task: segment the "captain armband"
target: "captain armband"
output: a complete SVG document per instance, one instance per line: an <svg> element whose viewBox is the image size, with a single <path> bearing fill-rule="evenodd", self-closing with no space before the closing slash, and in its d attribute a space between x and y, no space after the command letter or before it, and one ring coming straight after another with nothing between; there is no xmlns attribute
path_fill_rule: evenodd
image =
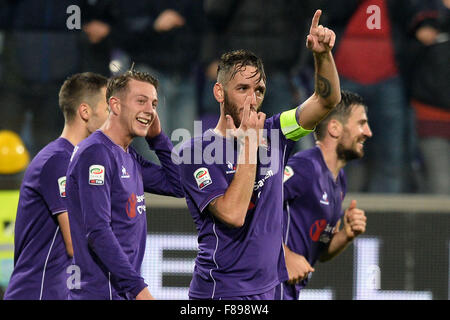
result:
<svg viewBox="0 0 450 320"><path fill-rule="evenodd" d="M280 123L281 129L286 138L291 140L296 141L314 131L314 129L310 130L305 129L301 127L298 123L296 118L296 114L297 108L295 108L288 111L282 112L280 116Z"/></svg>

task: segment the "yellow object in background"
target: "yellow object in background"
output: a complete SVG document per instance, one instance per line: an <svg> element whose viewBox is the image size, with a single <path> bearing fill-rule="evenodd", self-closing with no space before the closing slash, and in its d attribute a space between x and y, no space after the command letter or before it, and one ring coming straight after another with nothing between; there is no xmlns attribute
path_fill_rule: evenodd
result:
<svg viewBox="0 0 450 320"><path fill-rule="evenodd" d="M30 159L29 153L26 148L22 140L19 135L11 131L7 130L0 130L0 174L14 174L18 173L22 171L26 168L29 163Z"/></svg>
<svg viewBox="0 0 450 320"><path fill-rule="evenodd" d="M17 209L19 198L19 190L0 190L0 286L6 288L13 270L14 262L14 225Z"/></svg>

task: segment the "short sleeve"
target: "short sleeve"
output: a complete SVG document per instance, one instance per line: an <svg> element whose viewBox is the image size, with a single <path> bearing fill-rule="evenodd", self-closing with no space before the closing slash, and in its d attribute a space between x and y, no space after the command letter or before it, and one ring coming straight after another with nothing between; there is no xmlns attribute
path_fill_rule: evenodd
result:
<svg viewBox="0 0 450 320"><path fill-rule="evenodd" d="M50 157L43 167L40 176L40 190L45 202L53 215L67 211L66 199L66 193L65 189L66 185L66 174L70 156L68 153L58 153Z"/></svg>
<svg viewBox="0 0 450 320"><path fill-rule="evenodd" d="M225 176L226 175L222 167L216 164L207 164L203 162L198 164L193 164L182 162L180 166L181 170L182 182L185 192L190 196L201 213L211 201L220 196L224 195L229 185ZM183 150L182 151L181 156L187 152L192 152L192 150L197 150L198 152L202 152L201 148L194 149L188 148Z"/></svg>
<svg viewBox="0 0 450 320"><path fill-rule="evenodd" d="M292 157L288 161L284 171L283 187L284 189L284 201L289 201L302 196L306 194L307 190L310 189L312 184L314 180L314 170L313 166L310 161L305 159Z"/></svg>
<svg viewBox="0 0 450 320"><path fill-rule="evenodd" d="M81 209L87 233L86 235L95 230L103 229L109 227L111 219L111 188L112 172L115 172L115 166L112 162L107 148L101 145L93 145L86 149L83 153L78 155L79 157L75 170L73 170L71 176L77 183L79 191L79 198L82 199L81 205Z"/></svg>

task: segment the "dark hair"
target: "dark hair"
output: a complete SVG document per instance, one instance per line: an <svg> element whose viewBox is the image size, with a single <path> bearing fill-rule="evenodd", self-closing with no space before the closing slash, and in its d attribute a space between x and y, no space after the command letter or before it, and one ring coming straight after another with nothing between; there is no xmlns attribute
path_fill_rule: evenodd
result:
<svg viewBox="0 0 450 320"><path fill-rule="evenodd" d="M66 79L60 89L59 94L59 105L63 113L66 122L71 122L75 117L79 105L84 102L88 103L93 109L97 105L100 91L103 87L106 87L108 79L102 75L90 72L84 72L75 74Z"/></svg>
<svg viewBox="0 0 450 320"><path fill-rule="evenodd" d="M323 119L317 124L315 131L315 135L317 140L322 140L326 135L328 123L333 119L340 121L340 122L345 125L352 111L354 106L359 105L363 106L367 113L367 107L364 102L362 97L356 93L348 91L342 90L341 93L341 100L339 104Z"/></svg>
<svg viewBox="0 0 450 320"><path fill-rule="evenodd" d="M254 75L255 76L259 74L259 78L258 81L264 80L266 83L266 77L262 60L250 51L241 49L225 53L221 57L218 67L217 74L217 80L219 83L226 84L229 80L233 79L236 73L240 71L247 66L252 66L256 68Z"/></svg>
<svg viewBox="0 0 450 320"><path fill-rule="evenodd" d="M117 94L124 93L128 92L128 84L131 78L137 81L145 82L149 83L155 87L155 89L158 89L158 80L154 77L148 73L144 72L137 71L137 70L132 69L120 75L110 78L107 85L106 96L107 101L109 101L110 97Z"/></svg>

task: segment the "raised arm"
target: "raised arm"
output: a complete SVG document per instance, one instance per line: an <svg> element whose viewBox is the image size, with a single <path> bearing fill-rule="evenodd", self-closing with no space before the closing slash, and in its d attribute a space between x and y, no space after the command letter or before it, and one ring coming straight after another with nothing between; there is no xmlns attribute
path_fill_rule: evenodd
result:
<svg viewBox="0 0 450 320"><path fill-rule="evenodd" d="M338 74L331 51L335 43L336 36L333 31L319 24L319 20L322 13L322 10L317 10L314 15L310 29L310 33L307 37L306 44L307 48L313 52L315 64L315 92L301 105L296 109L296 118L298 123L302 128L312 130L341 100L340 85Z"/></svg>

